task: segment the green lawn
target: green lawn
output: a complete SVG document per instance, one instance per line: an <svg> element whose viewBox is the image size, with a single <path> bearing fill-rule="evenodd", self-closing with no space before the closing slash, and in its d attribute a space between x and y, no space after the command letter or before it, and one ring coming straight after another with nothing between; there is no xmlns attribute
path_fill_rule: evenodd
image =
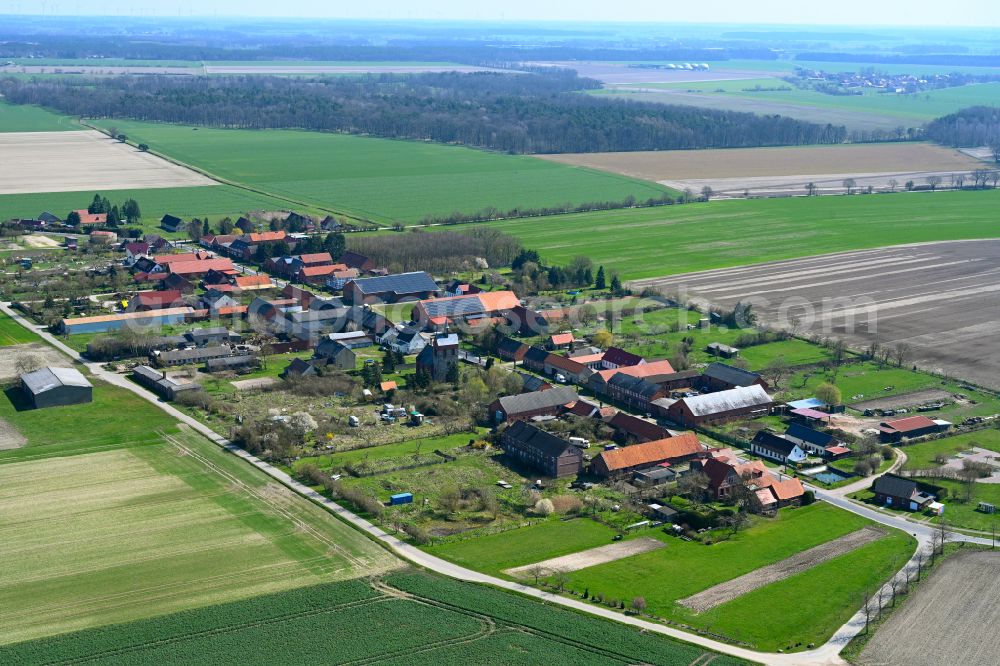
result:
<svg viewBox="0 0 1000 666"><path fill-rule="evenodd" d="M114 125L134 140L148 143L153 150L198 167L222 179L252 186L265 192L310 204L328 207L381 222L416 222L428 214L447 214L455 211L474 212L489 206L500 208L553 206L571 202L621 200L631 194L642 200L665 192L661 186L601 172L555 164L530 157L498 154L456 146L291 130L225 130L120 121L100 121L103 127Z"/></svg>
<svg viewBox="0 0 1000 666"><path fill-rule="evenodd" d="M907 461L903 468L907 470L935 468L939 466L933 460L939 453L951 457L957 452L966 451L974 445L1000 453L1000 430L992 428L969 433L920 443L905 447L904 451L907 457Z"/></svg>
<svg viewBox="0 0 1000 666"><path fill-rule="evenodd" d="M567 265L575 256L586 255L597 265L619 272L624 279L636 279L905 243L997 237L1000 228L994 212L1000 201L1000 191L883 194L879 195L721 201L644 209L616 210L493 223L496 227L521 238L527 246L540 252L544 261Z"/></svg>
<svg viewBox="0 0 1000 666"><path fill-rule="evenodd" d="M148 430L151 441L142 447L124 445L89 454L0 463L0 533L0 608L18 610L0 615L0 643L4 644L195 608L287 589L382 572L397 562L367 538L189 429L155 432L156 423L136 409L128 417ZM75 419L78 431L105 427L106 412ZM36 426L37 434L58 432L45 424ZM51 415L64 407L44 410Z"/></svg>
<svg viewBox="0 0 1000 666"><path fill-rule="evenodd" d="M83 129L74 119L54 113L36 106L24 105L13 105L0 102L0 132L41 132L78 130Z"/></svg>
<svg viewBox="0 0 1000 666"><path fill-rule="evenodd" d="M0 347L35 342L39 342L40 338L34 333L23 327L5 314L0 311Z"/></svg>
<svg viewBox="0 0 1000 666"><path fill-rule="evenodd" d="M495 575L501 575L504 570L609 544L618 532L587 517L570 520L551 519L534 525L476 538L452 541L426 548L428 552L463 566Z"/></svg>
<svg viewBox="0 0 1000 666"><path fill-rule="evenodd" d="M160 437L156 431L176 432L176 422L158 408L134 393L90 377L93 388L93 403L38 409L26 409L18 387L10 388L0 395L0 417L18 431L28 441L24 447L0 452L0 462L78 455L125 447L129 448L160 443Z"/></svg>
<svg viewBox="0 0 1000 666"><path fill-rule="evenodd" d="M670 666L710 662L719 666L735 666L746 662L609 621L559 608L505 592L424 573L409 572L388 576L383 583L407 593L396 597L374 588L365 581L348 581L303 588L150 619L96 629L0 648L0 660L8 664L31 664L40 662L153 665L168 663L195 663L304 666L319 663L375 663L400 666L418 661L437 664L499 664L517 666L541 663L563 666L643 663Z"/></svg>
<svg viewBox="0 0 1000 666"><path fill-rule="evenodd" d="M148 230L175 236L184 234L167 234L158 228L160 219L168 212L184 218L196 217L203 218L207 216L213 223L225 216L235 219L245 212L256 210L287 210L291 203L226 185L213 186L145 189L131 190L101 190L101 194L116 204L133 197L139 203L143 216L140 226ZM71 210L87 207L95 192L58 192L0 195L0 220L21 217L35 217L43 211L49 211L61 217Z"/></svg>
<svg viewBox="0 0 1000 666"><path fill-rule="evenodd" d="M808 507L782 511L778 519L761 521L732 540L709 546L664 536L666 548L571 573L570 590L600 593L610 598L630 600L636 596L644 596L651 614L724 634L734 640L750 642L764 650L785 645L780 641L792 638L781 623L776 623L774 613L803 615L813 638L806 642L820 642L840 625L834 620L848 608L854 608L859 589L847 584L842 586L831 583L823 595L813 595L813 570L801 577L802 587L792 578L760 589L762 595L776 586L789 587L781 593L789 597L786 602L743 612L744 622L727 624L724 632L720 631L721 611L697 615L676 604L678 600L858 529L869 523L864 518L819 502ZM875 577L881 565L876 565L881 555L859 556ZM813 623L809 618L818 616L826 619ZM825 576L814 576L824 583L830 582ZM809 608L809 613L800 613L797 609ZM738 598L729 604L741 604ZM896 546L902 555L905 548ZM904 539L899 544L909 546Z"/></svg>

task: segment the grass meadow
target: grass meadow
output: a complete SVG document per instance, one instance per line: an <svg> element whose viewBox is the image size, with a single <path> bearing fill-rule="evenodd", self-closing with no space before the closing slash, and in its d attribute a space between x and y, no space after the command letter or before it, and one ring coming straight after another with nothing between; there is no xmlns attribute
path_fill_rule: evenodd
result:
<svg viewBox="0 0 1000 666"><path fill-rule="evenodd" d="M1000 453L1000 429L991 428L969 433L929 441L907 446L903 449L908 459L902 468L906 470L927 469L939 467L933 458L941 454L951 457L960 452L966 451L974 446Z"/></svg>
<svg viewBox="0 0 1000 666"><path fill-rule="evenodd" d="M766 586L699 615L677 604L678 600L864 527L869 522L860 516L820 503L806 507L782 511L777 520L762 520L730 540L709 546L664 536L665 548L570 573L569 589L627 601L639 595L647 599L648 613L724 635L733 641L747 642L757 649L771 651L800 643L798 650L811 642L821 643L855 611L858 590L875 585L890 573L888 562L895 558L900 565L914 548L909 537L895 533L803 573ZM775 622L775 614L796 616L791 626L783 622ZM852 576L839 580L835 579L848 571Z"/></svg>
<svg viewBox="0 0 1000 666"><path fill-rule="evenodd" d="M227 130L122 121L100 121L102 127L114 126L134 140L148 143L152 150L196 167L225 180L251 186L260 191L384 223L415 223L428 214L441 215L456 211L475 212L491 205L503 210L515 207L538 207L606 200L620 201L630 194L642 200L666 191L658 185L611 174L550 163L527 156L504 155L456 146L293 130Z"/></svg>
<svg viewBox="0 0 1000 666"><path fill-rule="evenodd" d="M581 255L629 280L906 243L996 237L1000 230L994 211L1000 202L1000 190L975 191L735 200L660 207L585 213L491 223L523 240L526 246L538 251L546 263L566 264Z"/></svg>

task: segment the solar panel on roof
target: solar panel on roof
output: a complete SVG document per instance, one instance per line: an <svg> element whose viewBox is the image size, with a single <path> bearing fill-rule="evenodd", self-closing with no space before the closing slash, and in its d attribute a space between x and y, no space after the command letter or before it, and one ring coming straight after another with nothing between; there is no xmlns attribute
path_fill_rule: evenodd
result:
<svg viewBox="0 0 1000 666"><path fill-rule="evenodd" d="M408 294L437 291L437 285L429 274L423 271L358 279L354 280L354 285L364 293L378 293L393 292L399 294Z"/></svg>
<svg viewBox="0 0 1000 666"><path fill-rule="evenodd" d="M485 312L485 308L481 300L475 296L469 297L461 297L423 301L423 305L426 312L429 317L456 317L467 316L475 314L481 314Z"/></svg>

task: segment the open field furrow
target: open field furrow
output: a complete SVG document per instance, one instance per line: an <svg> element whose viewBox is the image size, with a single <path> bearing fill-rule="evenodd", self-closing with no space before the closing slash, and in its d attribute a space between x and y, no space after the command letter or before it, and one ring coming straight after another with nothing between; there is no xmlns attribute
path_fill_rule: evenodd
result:
<svg viewBox="0 0 1000 666"><path fill-rule="evenodd" d="M1000 387L1000 339L990 334L1000 317L1000 241L988 240L973 242L945 242L815 257L815 269L807 259L636 281L635 288L649 287L730 308L739 300L750 301L761 320L780 328L796 329L804 333L840 336L857 348L867 348L874 340L883 345L906 343L913 348L913 363L992 387ZM907 268L885 270L884 266L898 266L901 260ZM844 256L844 269L836 264L839 256Z"/></svg>
<svg viewBox="0 0 1000 666"><path fill-rule="evenodd" d="M576 553L546 560L540 562L506 570L504 573L513 576L522 576L531 575L536 567L547 576L557 572L568 572L602 564L663 548L666 544L656 539L648 538L638 538L597 547Z"/></svg>

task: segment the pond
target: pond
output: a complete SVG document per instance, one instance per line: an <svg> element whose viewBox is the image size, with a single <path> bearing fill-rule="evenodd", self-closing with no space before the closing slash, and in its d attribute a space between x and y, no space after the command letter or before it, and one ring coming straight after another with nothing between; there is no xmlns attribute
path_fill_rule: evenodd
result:
<svg viewBox="0 0 1000 666"><path fill-rule="evenodd" d="M828 466L815 473L810 475L813 479L826 484L834 484L846 479L853 478L855 475L851 473L842 471Z"/></svg>

